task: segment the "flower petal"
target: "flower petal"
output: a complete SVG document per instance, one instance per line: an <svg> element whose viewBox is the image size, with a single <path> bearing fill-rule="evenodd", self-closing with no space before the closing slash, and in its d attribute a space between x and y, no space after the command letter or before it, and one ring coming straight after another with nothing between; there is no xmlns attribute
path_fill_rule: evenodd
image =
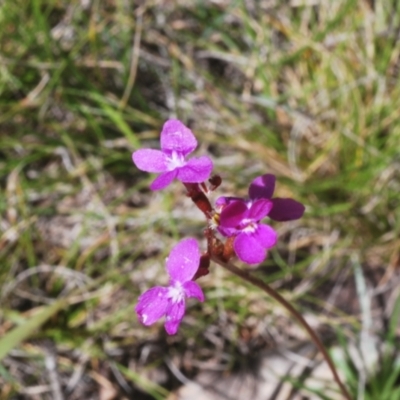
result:
<svg viewBox="0 0 400 400"><path fill-rule="evenodd" d="M132 159L137 168L143 171L155 173L163 172L167 170L167 156L162 152L158 150L152 149L142 149L135 151L132 155Z"/></svg>
<svg viewBox="0 0 400 400"><path fill-rule="evenodd" d="M220 225L216 227L218 228L217 229L220 234L225 237L231 237L236 235L240 232L238 229L234 228L225 228Z"/></svg>
<svg viewBox="0 0 400 400"><path fill-rule="evenodd" d="M263 224L258 224L257 230L252 234L252 237L257 240L260 245L261 246L268 249L276 245L277 239L277 234L276 232L271 226Z"/></svg>
<svg viewBox="0 0 400 400"><path fill-rule="evenodd" d="M250 185L249 190L249 196L251 199L262 198L270 199L272 197L274 190L276 177L272 174L265 174L254 179Z"/></svg>
<svg viewBox="0 0 400 400"><path fill-rule="evenodd" d="M243 200L241 198L237 197L222 196L218 198L217 199L215 202L216 207L220 209L230 204L231 202L239 200Z"/></svg>
<svg viewBox="0 0 400 400"><path fill-rule="evenodd" d="M183 284L183 287L185 291L186 296L189 298L194 297L198 299L199 301L203 302L204 300L204 296L203 292L201 288L196 282L192 281L188 281Z"/></svg>
<svg viewBox="0 0 400 400"><path fill-rule="evenodd" d="M166 317L165 328L168 334L171 335L177 334L176 333L178 329L185 312L185 302L183 299L182 301L175 303L171 303L169 308L166 313Z"/></svg>
<svg viewBox="0 0 400 400"><path fill-rule="evenodd" d="M236 254L240 260L246 263L251 264L257 264L261 262L265 259L266 255L266 249L262 246L260 244L257 239L250 234L241 233L235 238L234 245L234 249Z"/></svg>
<svg viewBox="0 0 400 400"><path fill-rule="evenodd" d="M159 190L164 188L170 184L176 176L177 174L177 170L173 170L173 171L166 172L161 174L151 183L150 188L152 190Z"/></svg>
<svg viewBox="0 0 400 400"><path fill-rule="evenodd" d="M288 198L272 198L273 207L268 216L272 219L278 221L286 221L295 220L301 218L305 210L304 205L292 199Z"/></svg>
<svg viewBox="0 0 400 400"><path fill-rule="evenodd" d="M184 125L180 120L170 119L164 123L160 139L162 152L163 151L170 154L174 151L185 156L192 152L197 146L197 141L191 130Z"/></svg>
<svg viewBox="0 0 400 400"><path fill-rule="evenodd" d="M233 228L237 226L241 223L243 219L247 217L248 212L248 208L246 204L243 200L236 200L238 201L233 201L225 207L222 211L220 215L220 226L223 228Z"/></svg>
<svg viewBox="0 0 400 400"><path fill-rule="evenodd" d="M156 286L148 290L139 297L135 310L141 323L147 326L151 325L166 314L167 309L169 305L169 301L167 297L168 292L168 288Z"/></svg>
<svg viewBox="0 0 400 400"><path fill-rule="evenodd" d="M253 202L251 206L249 211L248 218L250 218L256 221L258 221L262 219L266 216L268 215L274 204L270 201L272 200L264 199L258 199Z"/></svg>
<svg viewBox="0 0 400 400"><path fill-rule="evenodd" d="M196 183L203 182L209 178L213 168L213 164L210 158L206 156L203 156L198 158L193 158L187 161L187 163L182 167L178 169L178 173L177 178L183 182L190 183Z"/></svg>
<svg viewBox="0 0 400 400"><path fill-rule="evenodd" d="M166 268L172 280L182 283L189 281L196 273L200 262L200 252L198 244L196 240L192 238L181 240L177 245L175 245L166 261Z"/></svg>

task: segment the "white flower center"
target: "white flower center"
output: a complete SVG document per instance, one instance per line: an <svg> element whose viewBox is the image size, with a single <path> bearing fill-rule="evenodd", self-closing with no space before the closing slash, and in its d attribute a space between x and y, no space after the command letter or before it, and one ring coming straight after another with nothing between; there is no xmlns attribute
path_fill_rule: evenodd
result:
<svg viewBox="0 0 400 400"><path fill-rule="evenodd" d="M179 282L175 282L174 285L169 287L167 297L175 304L183 300L185 296L185 294L184 290L182 286Z"/></svg>
<svg viewBox="0 0 400 400"><path fill-rule="evenodd" d="M241 223L242 227L243 225L242 232L251 233L255 232L257 228L257 223L252 219L243 219Z"/></svg>
<svg viewBox="0 0 400 400"><path fill-rule="evenodd" d="M179 154L175 151L173 151L171 155L167 159L167 167L168 171L171 171L177 168L181 167L185 165L185 161L183 155Z"/></svg>

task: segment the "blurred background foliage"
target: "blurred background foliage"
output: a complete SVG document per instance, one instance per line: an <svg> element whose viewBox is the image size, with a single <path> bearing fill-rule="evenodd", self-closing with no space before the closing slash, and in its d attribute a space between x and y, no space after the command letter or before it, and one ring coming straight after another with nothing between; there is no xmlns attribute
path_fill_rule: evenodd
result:
<svg viewBox="0 0 400 400"><path fill-rule="evenodd" d="M279 231L280 243L254 272L294 303L330 346L354 397L377 399L373 393L389 393L387 399L399 399L398 312L400 249L399 231L400 151L400 7L397 1L373 0L223 0L201 1L165 0L12 0L0 4L0 336L0 399L112 399L116 398L163 399L208 370L216 380L224 376L254 376L268 351L308 344L308 338L281 308L261 293L216 267L201 281L207 299L204 304L191 303L178 335L168 338L161 323L146 329L139 324L133 310L138 295L150 286L165 283L164 260L176 241L191 235L201 240L204 221L177 182L159 194L147 189L152 177L135 169L130 153L140 147L157 147L160 129L167 118L178 118L192 128L200 144L196 154L210 154L223 181L218 193L245 195L251 179L266 172L277 174L277 195L301 200L308 209L301 221L272 225ZM308 373L286 374L283 379L291 394L270 398L336 398L329 374L320 391L310 384L313 367L308 364ZM302 359L317 362L320 356L308 353Z"/></svg>

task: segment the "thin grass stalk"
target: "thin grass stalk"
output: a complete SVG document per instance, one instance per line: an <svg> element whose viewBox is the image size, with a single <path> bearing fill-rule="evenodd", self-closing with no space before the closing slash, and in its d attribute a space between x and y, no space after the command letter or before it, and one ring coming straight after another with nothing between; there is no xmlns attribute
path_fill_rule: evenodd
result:
<svg viewBox="0 0 400 400"><path fill-rule="evenodd" d="M264 291L289 311L292 315L303 327L307 332L315 345L322 354L330 369L336 382L345 398L348 400L352 400L351 396L342 382L332 361L322 342L318 336L298 311L285 299L276 291L268 285L259 279L253 276L249 273L239 268L232 263L223 261L211 254L211 259L216 263L239 277Z"/></svg>

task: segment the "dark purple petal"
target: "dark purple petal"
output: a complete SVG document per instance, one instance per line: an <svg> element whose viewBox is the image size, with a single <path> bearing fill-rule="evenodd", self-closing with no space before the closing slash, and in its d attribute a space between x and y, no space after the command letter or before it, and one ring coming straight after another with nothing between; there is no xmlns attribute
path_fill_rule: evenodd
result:
<svg viewBox="0 0 400 400"><path fill-rule="evenodd" d="M215 204L217 208L224 207L230 204L231 202L239 200L239 201L243 201L243 199L238 197L230 197L222 196L216 199Z"/></svg>
<svg viewBox="0 0 400 400"><path fill-rule="evenodd" d="M185 312L185 301L183 300L176 303L170 303L170 306L166 313L166 317L165 328L168 334L171 335L177 334L176 333L178 329Z"/></svg>
<svg viewBox="0 0 400 400"><path fill-rule="evenodd" d="M188 238L181 241L172 249L166 263L166 269L172 280L182 283L189 281L196 273L200 262L200 252L198 244L196 240L192 238Z"/></svg>
<svg viewBox="0 0 400 400"><path fill-rule="evenodd" d="M192 152L197 146L197 141L191 130L184 125L181 121L172 119L165 122L162 130L160 139L162 152L163 151L170 154L174 151L185 156Z"/></svg>
<svg viewBox="0 0 400 400"><path fill-rule="evenodd" d="M230 198L223 196L222 196L218 198L217 199L215 202L216 207L223 207L227 205L229 200L228 199Z"/></svg>
<svg viewBox="0 0 400 400"><path fill-rule="evenodd" d="M165 172L160 175L151 183L150 188L152 190L159 190L164 188L170 184L176 176L178 171L174 170L173 171Z"/></svg>
<svg viewBox="0 0 400 400"><path fill-rule="evenodd" d="M204 295L202 290L198 284L196 282L192 281L188 281L183 284L183 286L184 290L187 297L189 298L194 297L198 299L199 301L203 302L204 300Z"/></svg>
<svg viewBox="0 0 400 400"><path fill-rule="evenodd" d="M162 152L158 150L150 149L141 149L136 151L132 155L132 159L137 168L144 171L149 172L156 173L163 172L167 170L167 156Z"/></svg>
<svg viewBox="0 0 400 400"><path fill-rule="evenodd" d="M202 156L202 157L190 159L184 166L178 169L178 173L177 178L183 182L188 183L197 183L206 181L210 176L211 172L213 168L213 164L210 158L206 156Z"/></svg>
<svg viewBox="0 0 400 400"><path fill-rule="evenodd" d="M271 227L268 225L262 224L258 224L257 230L252 234L252 237L257 240L259 244L263 247L268 249L276 245L277 239L277 234L275 230Z"/></svg>
<svg viewBox="0 0 400 400"><path fill-rule="evenodd" d="M246 263L251 264L257 264L261 262L265 259L266 255L266 249L262 246L260 244L257 239L250 234L244 233L240 233L236 238L234 242L234 249L236 254L240 260Z"/></svg>
<svg viewBox="0 0 400 400"><path fill-rule="evenodd" d="M262 219L266 216L267 216L273 206L273 204L270 200L266 199L258 199L253 202L249 210L248 218L250 218L256 221L258 221Z"/></svg>
<svg viewBox="0 0 400 400"><path fill-rule="evenodd" d="M254 179L250 185L249 190L249 198L253 199L262 198L270 199L272 197L274 190L276 177L272 174L265 174Z"/></svg>
<svg viewBox="0 0 400 400"><path fill-rule="evenodd" d="M223 209L220 215L220 226L223 228L232 228L237 227L241 223L243 219L247 217L248 209L246 203L242 200L232 202Z"/></svg>
<svg viewBox="0 0 400 400"><path fill-rule="evenodd" d="M135 310L141 323L148 326L152 324L165 315L166 312L169 305L169 301L167 297L168 292L168 288L156 286L148 290L139 297Z"/></svg>
<svg viewBox="0 0 400 400"><path fill-rule="evenodd" d="M240 234L240 230L239 230L235 228L226 228L221 226L217 226L217 230L225 237L229 237L237 235L239 232Z"/></svg>
<svg viewBox="0 0 400 400"><path fill-rule="evenodd" d="M301 218L305 210L304 205L292 199L288 198L272 198L273 207L268 216L272 219L278 221L286 221L295 220Z"/></svg>

